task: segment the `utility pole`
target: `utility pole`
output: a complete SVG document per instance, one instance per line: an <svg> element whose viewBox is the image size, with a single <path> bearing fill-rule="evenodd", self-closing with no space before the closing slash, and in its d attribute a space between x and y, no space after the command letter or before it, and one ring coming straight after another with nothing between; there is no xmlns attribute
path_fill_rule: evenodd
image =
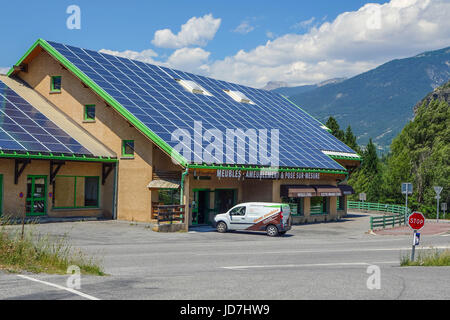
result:
<svg viewBox="0 0 450 320"><path fill-rule="evenodd" d="M435 185L434 190L436 194L437 206L437 223L439 223L439 205L440 195L443 189L444 188L440 186L436 186Z"/></svg>
<svg viewBox="0 0 450 320"><path fill-rule="evenodd" d="M401 190L403 192L401 193L406 195L405 211L404 216L404 220L406 224L408 213L408 194L412 194L413 190L413 188L412 183L402 183Z"/></svg>

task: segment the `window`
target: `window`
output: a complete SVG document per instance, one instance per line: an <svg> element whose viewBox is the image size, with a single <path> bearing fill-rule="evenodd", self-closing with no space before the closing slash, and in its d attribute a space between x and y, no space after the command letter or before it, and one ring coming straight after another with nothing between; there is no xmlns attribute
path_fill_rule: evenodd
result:
<svg viewBox="0 0 450 320"><path fill-rule="evenodd" d="M134 157L134 140L123 140L122 145L122 156L125 157Z"/></svg>
<svg viewBox="0 0 450 320"><path fill-rule="evenodd" d="M246 211L246 207L244 206L240 206L242 207L237 207L233 209L230 211L230 215L235 216L245 216Z"/></svg>
<svg viewBox="0 0 450 320"><path fill-rule="evenodd" d="M84 110L84 120L87 121L94 121L95 119L95 105L85 105Z"/></svg>
<svg viewBox="0 0 450 320"><path fill-rule="evenodd" d="M180 84L188 91L195 94L200 94L210 96L212 96L212 94L208 92L208 91L198 84L195 82L190 80L174 79Z"/></svg>
<svg viewBox="0 0 450 320"><path fill-rule="evenodd" d="M251 104L255 104L254 102L249 99L246 95L239 91L225 90L224 90L232 99L238 102L243 103Z"/></svg>
<svg viewBox="0 0 450 320"><path fill-rule="evenodd" d="M158 202L159 204L168 205L179 205L180 203L180 189L159 189L158 194Z"/></svg>
<svg viewBox="0 0 450 320"><path fill-rule="evenodd" d="M61 92L61 88L62 78L61 76L52 76L51 81L51 86L50 91L54 93L55 92Z"/></svg>
<svg viewBox="0 0 450 320"><path fill-rule="evenodd" d="M337 197L337 210L344 210L345 208L345 196L339 196L341 197Z"/></svg>
<svg viewBox="0 0 450 320"><path fill-rule="evenodd" d="M304 214L304 199L303 197L295 198L287 198L283 197L282 201L290 206L291 213L292 215L296 215L303 216Z"/></svg>
<svg viewBox="0 0 450 320"><path fill-rule="evenodd" d="M73 208L99 208L99 177L68 176L56 176L53 187L53 196L52 201L54 209Z"/></svg>
<svg viewBox="0 0 450 320"><path fill-rule="evenodd" d="M312 197L311 200L311 207L310 211L311 215L320 214L327 214L327 207L328 197Z"/></svg>

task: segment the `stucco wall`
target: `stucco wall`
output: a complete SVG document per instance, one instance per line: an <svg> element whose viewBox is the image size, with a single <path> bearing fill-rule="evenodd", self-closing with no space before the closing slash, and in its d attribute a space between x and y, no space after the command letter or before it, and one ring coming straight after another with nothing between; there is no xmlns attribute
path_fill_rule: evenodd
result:
<svg viewBox="0 0 450 320"><path fill-rule="evenodd" d="M14 173L15 161L12 159L0 159L0 174L3 175L3 209L2 211L4 215L20 216L24 214L27 190L27 179L29 175L41 175L47 177L46 186L47 214L51 217L95 216L108 218L112 218L113 206L113 175L111 174L104 185L101 184L102 166L100 163L77 162L67 162L61 168L57 175L86 176L98 176L100 181L99 186L100 190L99 197L99 209L53 209L51 196L49 195L54 193L54 189L49 180L50 160L33 160L27 166L19 178L17 186L14 182ZM20 193L23 193L23 198L18 197Z"/></svg>
<svg viewBox="0 0 450 320"><path fill-rule="evenodd" d="M117 218L122 220L139 221L149 221L150 217L152 196L150 190L146 187L152 178L153 149L154 145L150 140L133 127L117 112L113 108L108 106L90 89L85 87L82 82L65 69L47 53L44 51L28 64L28 73L21 72L17 74L43 96L54 104L75 121L120 157L122 152L122 140L135 140L135 157L131 159L121 158L118 167L118 185ZM88 104L96 104L96 122L84 122L84 106ZM50 93L50 86L51 76L62 75L62 88L61 93Z"/></svg>

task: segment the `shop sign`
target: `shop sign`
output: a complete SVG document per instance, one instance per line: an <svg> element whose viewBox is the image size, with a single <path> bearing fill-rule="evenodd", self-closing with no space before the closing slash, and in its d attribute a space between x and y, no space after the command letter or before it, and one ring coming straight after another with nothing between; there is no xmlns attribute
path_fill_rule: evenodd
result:
<svg viewBox="0 0 450 320"><path fill-rule="evenodd" d="M249 179L272 179L276 180L280 179L297 180L295 179L316 180L320 180L320 173L298 172L288 172L268 171L260 170L262 171L239 170L226 170L218 169L217 172L217 178L233 178L238 179L242 178Z"/></svg>

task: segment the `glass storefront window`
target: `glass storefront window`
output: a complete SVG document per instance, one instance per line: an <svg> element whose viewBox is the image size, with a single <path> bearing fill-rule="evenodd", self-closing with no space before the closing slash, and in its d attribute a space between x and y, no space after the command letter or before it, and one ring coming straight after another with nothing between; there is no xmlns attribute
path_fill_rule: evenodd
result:
<svg viewBox="0 0 450 320"><path fill-rule="evenodd" d="M341 196L337 198L337 210L340 210L341 211L345 209L345 196Z"/></svg>
<svg viewBox="0 0 450 320"><path fill-rule="evenodd" d="M304 198L289 198L283 197L282 200L283 203L289 204L291 212L292 215L296 215L303 216L304 214Z"/></svg>
<svg viewBox="0 0 450 320"><path fill-rule="evenodd" d="M54 181L53 206L55 209L72 208L97 208L99 205L99 177L63 176L57 176Z"/></svg>
<svg viewBox="0 0 450 320"><path fill-rule="evenodd" d="M328 198L326 197L312 197L311 200L311 204L310 211L311 215L320 214L327 214L327 204Z"/></svg>

